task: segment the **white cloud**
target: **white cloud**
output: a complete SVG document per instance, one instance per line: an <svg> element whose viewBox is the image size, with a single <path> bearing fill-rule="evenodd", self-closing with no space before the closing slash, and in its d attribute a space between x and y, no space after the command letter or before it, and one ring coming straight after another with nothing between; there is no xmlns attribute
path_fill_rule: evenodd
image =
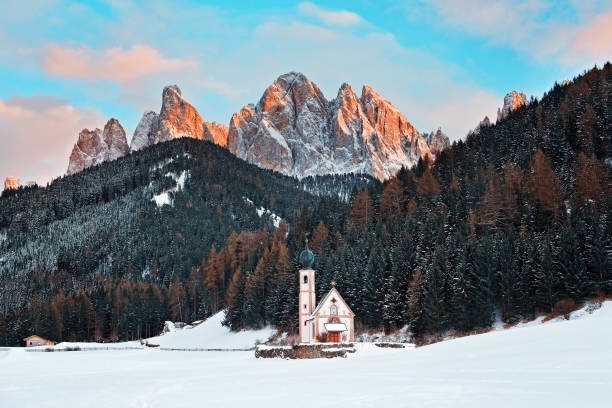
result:
<svg viewBox="0 0 612 408"><path fill-rule="evenodd" d="M298 10L304 14L309 15L329 25L351 25L365 22L363 18L357 14L346 10L334 11L325 10L310 2L303 2L298 5Z"/></svg>
<svg viewBox="0 0 612 408"><path fill-rule="evenodd" d="M537 20L541 13L547 9L545 4L538 0L504 0L500 1L480 0L465 0L461 1L447 0L431 0L431 4L435 7L444 24L462 29L468 33L488 36L493 42L515 45L519 45L536 31L540 29L540 25Z"/></svg>
<svg viewBox="0 0 612 408"><path fill-rule="evenodd" d="M76 141L80 130L84 128L100 127L105 123L102 115L98 110L87 108L76 108L72 106L65 100L46 95L35 95L31 97L15 96L0 101L0 169L0 177L15 176L24 181L35 181L42 183L49 181L51 177L56 177L65 173L68 163L68 159L73 145Z"/></svg>
<svg viewBox="0 0 612 408"><path fill-rule="evenodd" d="M164 57L158 50L148 45L136 44L126 50L117 47L113 47L98 51L85 46L77 48L63 47L57 44L49 44L44 48L40 61L40 65L44 72L48 74L67 78L97 80L103 79L124 82L154 74L172 71L178 71L190 67L198 66L196 62Z"/></svg>

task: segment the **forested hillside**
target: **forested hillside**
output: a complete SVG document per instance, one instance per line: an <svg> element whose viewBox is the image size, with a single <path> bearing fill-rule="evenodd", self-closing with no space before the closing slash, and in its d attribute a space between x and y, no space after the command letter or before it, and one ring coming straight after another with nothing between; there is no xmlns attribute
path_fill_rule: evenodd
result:
<svg viewBox="0 0 612 408"><path fill-rule="evenodd" d="M234 329L272 324L291 331L297 330L297 258L307 236L316 255L317 299L329 290L332 279L356 315L357 329L395 329L408 324L416 338L456 331L463 332L489 327L497 318L510 323L612 290L612 200L610 194L610 165L612 154L612 65L592 70L565 86L557 85L540 100L533 100L495 125L483 128L442 152L434 164L421 161L412 169L405 169L384 184L359 176L297 180L251 166L210 143L186 139L161 144L60 180L47 187L12 191L0 199L0 344L13 345L32 332L57 340L101 340L132 339L158 333L164 320L196 320L227 307L227 324ZM328 196L334 186L339 197Z"/></svg>
<svg viewBox="0 0 612 408"><path fill-rule="evenodd" d="M0 202L0 344L17 344L32 331L57 340L129 339L158 334L165 320L195 320L206 316L218 308L217 299L195 282L201 262L207 259L211 248L224 246L227 239L252 235L265 236L282 221L290 224L301 208L315 205L321 199L305 191L294 179L248 164L212 143L189 139L181 139L159 145L57 180L45 188L33 187L4 192ZM350 191L352 182L363 187L361 178L348 176L339 181ZM256 246L265 245L259 239Z"/></svg>
<svg viewBox="0 0 612 408"><path fill-rule="evenodd" d="M316 256L317 297L324 295L333 280L355 313L360 328L392 330L409 324L415 338L440 335L450 331L465 332L489 327L496 319L511 323L556 309L569 308L589 297L612 292L612 198L610 194L610 166L612 151L612 66L608 63L601 69L593 69L565 86L557 85L540 100L533 100L497 124L486 128L445 150L431 167L422 161L414 169L402 171L381 188L375 185L360 192L345 213L329 211L324 205L304 212L288 234L290 252L309 233ZM268 264L277 265L274 255L265 253L259 260L253 274L237 271L232 281L243 291L228 291L229 323L235 328L273 323L294 330L297 314L295 274L268 276Z"/></svg>

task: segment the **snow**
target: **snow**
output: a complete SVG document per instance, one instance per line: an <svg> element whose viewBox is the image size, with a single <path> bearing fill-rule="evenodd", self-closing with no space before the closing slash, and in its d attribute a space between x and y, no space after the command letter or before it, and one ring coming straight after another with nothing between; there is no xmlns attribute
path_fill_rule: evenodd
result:
<svg viewBox="0 0 612 408"><path fill-rule="evenodd" d="M162 207L164 205L173 205L173 200L168 193L180 191L184 188L185 182L189 176L189 171L184 169L178 177L175 173L170 172L165 175L174 179L176 183L176 186L153 196L151 201L154 201L158 207Z"/></svg>
<svg viewBox="0 0 612 408"><path fill-rule="evenodd" d="M54 353L27 353L20 349L0 349L0 407L30 406L53 407L79 406L102 407L190 407L194 406L253 407L332 407L340 406L363 407L383 406L400 407L574 407L605 406L612 383L612 301L591 313L584 309L572 314L570 320L558 319L542 324L540 319L514 328L446 341L418 348L379 348L367 343L355 344L357 351L346 358L305 360L256 359L253 352L190 352L153 349ZM192 329L161 336L191 335L210 320ZM304 393L314 384L324 384L305 398ZM216 326L209 333L211 340L220 335Z"/></svg>
<svg viewBox="0 0 612 408"><path fill-rule="evenodd" d="M263 127L267 130L269 135L282 147L286 150L290 152L290 148L287 143L284 136L267 120L265 119L263 120L262 121Z"/></svg>
<svg viewBox="0 0 612 408"><path fill-rule="evenodd" d="M282 220L282 218L270 210L265 208L266 207L257 207L256 210L257 213L260 218L264 215L268 215L276 229L277 228L278 228ZM248 198L247 197L243 197L243 199L249 204L254 206L254 202Z"/></svg>
<svg viewBox="0 0 612 408"><path fill-rule="evenodd" d="M182 329L177 329L172 325L172 331L159 336L147 339L148 343L158 345L163 348L200 349L226 349L234 350L239 349L246 350L266 341L276 333L276 330L268 327L260 330L248 330L237 332L232 332L226 327L221 324L224 318L225 311L222 311L212 316L197 326L187 326Z"/></svg>
<svg viewBox="0 0 612 408"><path fill-rule="evenodd" d="M328 323L324 324L325 327L328 332L339 331L347 331L346 325L343 323Z"/></svg>
<svg viewBox="0 0 612 408"><path fill-rule="evenodd" d="M159 194L153 196L152 199L155 202L158 207L162 207L164 205L171 205L171 201L168 190Z"/></svg>

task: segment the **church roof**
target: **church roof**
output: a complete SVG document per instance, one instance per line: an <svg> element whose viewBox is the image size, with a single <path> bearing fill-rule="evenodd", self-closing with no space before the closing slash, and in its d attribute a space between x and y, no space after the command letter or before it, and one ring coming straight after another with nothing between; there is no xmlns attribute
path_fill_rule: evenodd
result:
<svg viewBox="0 0 612 408"><path fill-rule="evenodd" d="M323 305L326 301L332 294L332 293L336 295L344 304L347 308L350 314L354 314L350 308L348 304L343 298L335 287L332 287L330 291L324 296L315 309L312 313L313 316L318 313L318 312Z"/></svg>

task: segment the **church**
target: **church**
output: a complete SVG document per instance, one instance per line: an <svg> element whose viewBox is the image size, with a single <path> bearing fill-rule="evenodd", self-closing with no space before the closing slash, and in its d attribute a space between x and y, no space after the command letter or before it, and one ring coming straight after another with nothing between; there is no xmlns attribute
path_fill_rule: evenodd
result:
<svg viewBox="0 0 612 408"><path fill-rule="evenodd" d="M308 241L305 249L300 255L299 260L302 265L299 275L300 290L299 295L299 336L301 344L354 342L354 314L348 305L335 287L335 282L331 282L332 286L331 290L327 293L315 308L315 272L312 268L315 256L308 248Z"/></svg>

